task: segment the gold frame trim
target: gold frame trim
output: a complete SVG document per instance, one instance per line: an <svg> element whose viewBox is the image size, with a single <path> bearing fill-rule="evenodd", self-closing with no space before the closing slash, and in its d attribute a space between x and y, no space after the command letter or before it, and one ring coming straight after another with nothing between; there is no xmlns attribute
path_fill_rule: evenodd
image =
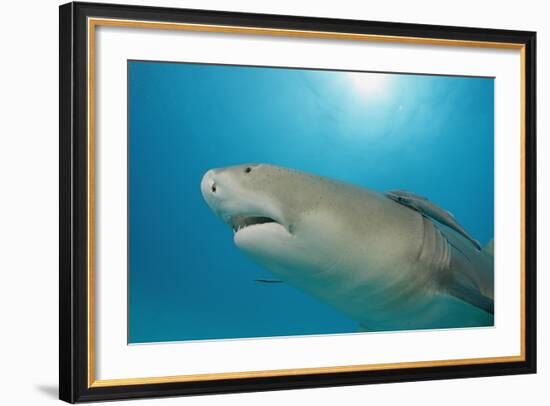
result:
<svg viewBox="0 0 550 406"><path fill-rule="evenodd" d="M88 290L88 388L168 383L279 376L320 374L413 368L518 362L526 361L525 288L525 139L526 132L525 63L525 45L517 43L510 43L427 38L333 32L280 29L217 25L158 22L101 18L89 18L87 24L88 61L87 66L88 78L88 251L88 272L87 276ZM490 48L520 50L520 72L521 99L520 103L521 171L521 216L520 327L521 347L519 355L510 356L407 362L287 369L255 371L229 372L152 377L95 380L95 337L94 333L95 319L94 311L95 305L94 249L95 233L94 229L95 155L95 32L96 26L124 27L203 32L208 32L309 38L419 44L424 45Z"/></svg>

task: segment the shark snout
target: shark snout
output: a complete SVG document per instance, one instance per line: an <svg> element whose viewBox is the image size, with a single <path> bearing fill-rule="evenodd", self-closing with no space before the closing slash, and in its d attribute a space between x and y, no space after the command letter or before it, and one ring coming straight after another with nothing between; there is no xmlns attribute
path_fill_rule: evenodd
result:
<svg viewBox="0 0 550 406"><path fill-rule="evenodd" d="M204 199L214 213L226 222L228 222L235 209L233 206L238 205L238 189L229 175L222 170L216 169L210 169L203 176L200 187Z"/></svg>
<svg viewBox="0 0 550 406"><path fill-rule="evenodd" d="M222 215L221 211L223 203L223 195L222 191L223 189L220 183L219 174L215 169L211 169L206 172L203 176L200 186L202 195L204 199L208 205L217 215Z"/></svg>
<svg viewBox="0 0 550 406"><path fill-rule="evenodd" d="M204 175L201 182L201 191L205 199L209 196L216 194L218 186L216 180L215 170L208 170Z"/></svg>

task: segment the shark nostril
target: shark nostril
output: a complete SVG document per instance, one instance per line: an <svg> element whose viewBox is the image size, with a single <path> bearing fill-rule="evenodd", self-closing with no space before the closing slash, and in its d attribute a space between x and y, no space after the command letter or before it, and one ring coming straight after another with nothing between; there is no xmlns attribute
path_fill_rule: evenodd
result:
<svg viewBox="0 0 550 406"><path fill-rule="evenodd" d="M211 189L211 191L215 193L217 189L216 184L212 184Z"/></svg>

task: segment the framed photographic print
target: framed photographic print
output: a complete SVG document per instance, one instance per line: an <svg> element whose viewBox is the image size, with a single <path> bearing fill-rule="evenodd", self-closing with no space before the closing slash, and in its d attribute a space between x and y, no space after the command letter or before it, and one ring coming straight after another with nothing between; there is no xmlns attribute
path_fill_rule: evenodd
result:
<svg viewBox="0 0 550 406"><path fill-rule="evenodd" d="M531 32L69 2L60 7L60 398L68 402L314 387L527 373L536 372L536 296L535 33Z"/></svg>

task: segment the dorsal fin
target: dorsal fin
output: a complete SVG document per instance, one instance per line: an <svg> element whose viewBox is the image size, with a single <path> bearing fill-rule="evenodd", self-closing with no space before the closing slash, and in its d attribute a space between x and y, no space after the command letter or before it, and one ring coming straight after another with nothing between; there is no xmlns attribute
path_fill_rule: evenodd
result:
<svg viewBox="0 0 550 406"><path fill-rule="evenodd" d="M461 226L450 212L443 209L438 206L424 197L413 193L400 190L394 190L384 193L387 197L403 205L419 212L424 216L436 221L451 228L460 234L468 240L479 250L482 250L479 242L469 235L465 229Z"/></svg>

